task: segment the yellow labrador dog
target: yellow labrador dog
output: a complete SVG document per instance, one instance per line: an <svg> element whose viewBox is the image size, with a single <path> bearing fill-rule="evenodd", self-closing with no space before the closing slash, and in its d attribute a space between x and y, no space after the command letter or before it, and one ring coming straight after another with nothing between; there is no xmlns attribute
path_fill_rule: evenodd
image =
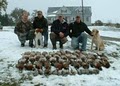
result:
<svg viewBox="0 0 120 86"><path fill-rule="evenodd" d="M91 51L93 48L93 42L95 44L98 51L104 50L105 46L104 48L104 43L99 34L99 31L97 29L93 29L92 32L93 37L92 38Z"/></svg>

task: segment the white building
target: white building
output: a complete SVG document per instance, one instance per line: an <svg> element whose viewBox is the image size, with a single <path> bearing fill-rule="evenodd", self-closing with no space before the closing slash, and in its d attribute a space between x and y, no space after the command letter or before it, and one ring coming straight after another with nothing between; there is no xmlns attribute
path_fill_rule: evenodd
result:
<svg viewBox="0 0 120 86"><path fill-rule="evenodd" d="M81 18L83 21L82 14L82 7L78 6L65 6L61 7L49 7L47 11L47 15L48 23L51 24L57 17L57 16L62 14L67 22L70 23L74 21L76 16L78 15L82 17ZM83 9L84 18L84 22L88 25L91 25L91 15L92 17L91 7L89 6L84 6Z"/></svg>

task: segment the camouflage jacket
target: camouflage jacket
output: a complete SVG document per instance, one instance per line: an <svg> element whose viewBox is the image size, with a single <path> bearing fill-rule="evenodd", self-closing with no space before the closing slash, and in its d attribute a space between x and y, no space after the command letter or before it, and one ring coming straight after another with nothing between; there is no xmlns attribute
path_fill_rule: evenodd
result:
<svg viewBox="0 0 120 86"><path fill-rule="evenodd" d="M30 21L28 21L25 23L21 21L17 23L14 30L14 33L18 34L19 33L26 33L33 29L32 24Z"/></svg>

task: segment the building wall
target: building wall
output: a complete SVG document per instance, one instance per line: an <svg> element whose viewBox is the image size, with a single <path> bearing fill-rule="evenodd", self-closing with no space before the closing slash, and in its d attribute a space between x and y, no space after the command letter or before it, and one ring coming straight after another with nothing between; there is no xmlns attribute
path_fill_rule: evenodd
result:
<svg viewBox="0 0 120 86"><path fill-rule="evenodd" d="M65 21L66 19L67 23L70 23L75 21L76 17L77 16L64 16L63 14ZM87 25L91 25L91 17L87 16L84 16L84 21ZM47 17L48 23L50 24L55 20L57 19L57 15L56 17ZM82 18L81 21L83 21Z"/></svg>
<svg viewBox="0 0 120 86"><path fill-rule="evenodd" d="M91 25L91 17L89 16L84 16L84 23L88 24L86 25Z"/></svg>
<svg viewBox="0 0 120 86"><path fill-rule="evenodd" d="M65 19L67 22L68 23L74 22L76 18L77 15L81 16L81 19L83 22L82 13L81 9L77 9L73 12L72 12L67 8L63 6L64 7L61 7L58 11L57 10L55 14L55 12L50 14L51 13L47 13L48 15L47 14L48 23L50 24L55 20L56 20L58 15L63 15ZM84 14L84 21L87 25L91 25L91 15L89 14ZM56 15L54 16L48 16L50 15ZM85 9L85 11L86 11L86 10ZM89 13L90 13L90 12L89 11Z"/></svg>

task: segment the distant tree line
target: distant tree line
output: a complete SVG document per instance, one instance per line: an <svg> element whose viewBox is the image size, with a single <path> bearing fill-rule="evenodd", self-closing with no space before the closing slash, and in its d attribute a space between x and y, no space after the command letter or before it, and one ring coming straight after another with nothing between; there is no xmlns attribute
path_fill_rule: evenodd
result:
<svg viewBox="0 0 120 86"><path fill-rule="evenodd" d="M23 9L19 8L15 8L10 14L4 13L6 14L0 14L0 21L3 26L7 26L14 25L19 21L21 20L21 15L23 11L26 11ZM31 15L30 21L34 21L33 20L36 15L37 10L34 10L32 14Z"/></svg>
<svg viewBox="0 0 120 86"><path fill-rule="evenodd" d="M21 15L23 11L26 11L24 10L19 8L15 8L10 14L4 13L6 14L1 14L0 12L0 21L3 26L12 26L16 24L16 22L17 22L21 19Z"/></svg>
<svg viewBox="0 0 120 86"><path fill-rule="evenodd" d="M17 22L21 19L21 15L23 11L26 11L23 9L19 8L15 8L10 14L4 13L6 14L1 14L0 12L0 21L3 26L11 26L16 24L16 22ZM120 28L120 23L113 23L111 22L105 23L100 20L96 20L93 24L92 22L92 25L97 26L109 26L113 27ZM34 21L33 20L36 15L37 10L34 10L32 14L31 15L30 21Z"/></svg>
<svg viewBox="0 0 120 86"><path fill-rule="evenodd" d="M120 23L111 23L113 22L104 23L100 20L96 20L92 25L97 26L109 26L113 27L120 28Z"/></svg>
<svg viewBox="0 0 120 86"><path fill-rule="evenodd" d="M24 9L18 8L16 8L9 14L6 13L4 14L1 13L2 9L4 11L6 11L8 3L7 0L1 0L0 3L0 21L2 25L7 26L15 25L15 23L19 21L21 17L21 13L25 10ZM107 22L109 23L104 23L100 20L96 20L92 25L99 26L104 26L102 25L106 26L110 26L118 28L120 28L120 23L115 23ZM33 20L36 15L37 10L34 10L31 16L33 17L29 20L33 21Z"/></svg>
<svg viewBox="0 0 120 86"><path fill-rule="evenodd" d="M14 24L13 20L9 14L7 14L1 15L0 13L0 21L3 26L10 26L14 25Z"/></svg>

